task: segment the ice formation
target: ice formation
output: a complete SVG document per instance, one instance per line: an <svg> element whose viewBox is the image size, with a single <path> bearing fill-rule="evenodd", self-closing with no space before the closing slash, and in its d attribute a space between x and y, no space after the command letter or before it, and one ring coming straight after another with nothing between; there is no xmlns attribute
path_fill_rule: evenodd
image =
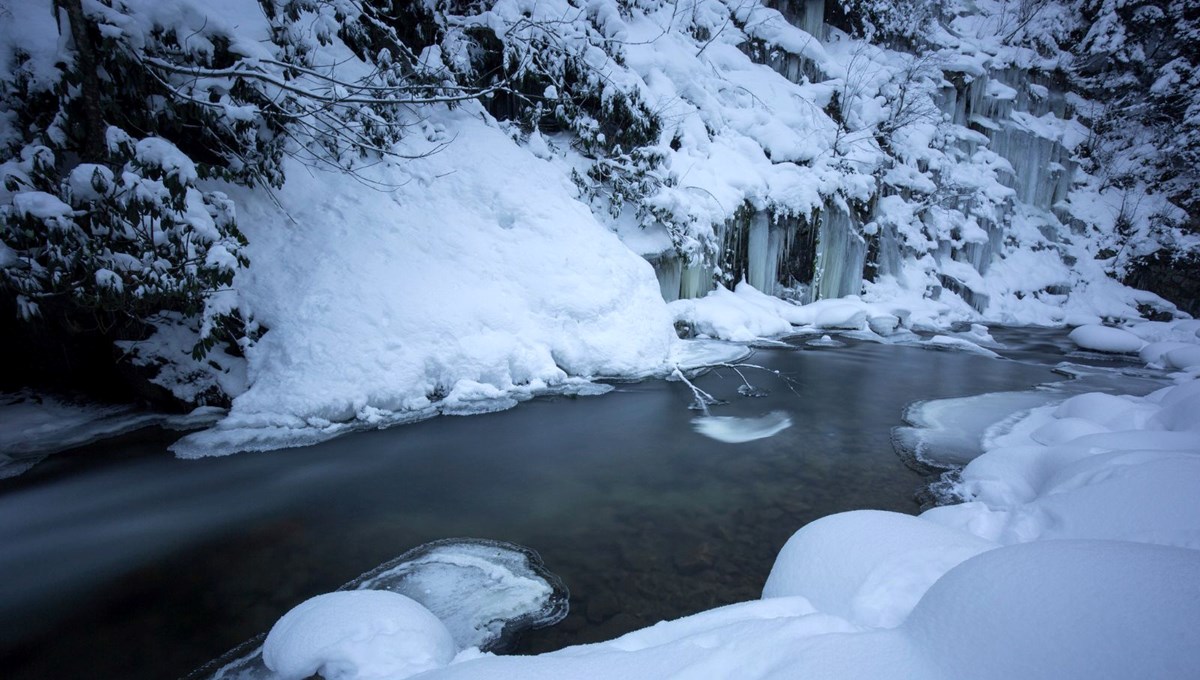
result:
<svg viewBox="0 0 1200 680"><path fill-rule="evenodd" d="M539 555L528 548L501 541L465 538L440 540L421 545L345 584L339 591L310 599L285 615L267 637L250 640L187 676L192 680L273 680L280 677L307 677L323 667L346 678L394 678L442 665L465 650L493 650L502 648L524 630L554 625L568 614L568 594L560 579L545 568ZM355 613L362 604L362 621Z"/></svg>
<svg viewBox="0 0 1200 680"><path fill-rule="evenodd" d="M783 411L774 411L761 417L703 416L692 419L693 428L700 434L715 440L727 443L742 443L770 437L792 426L792 419Z"/></svg>
<svg viewBox="0 0 1200 680"><path fill-rule="evenodd" d="M544 627L559 622L567 613L567 593L561 581L544 567L540 557L531 550L509 543L476 539L448 539L423 545L351 582L348 586L357 589L386 590L405 595L422 604L445 624L459 649L474 647L486 650L501 646L514 634L526 629Z"/></svg>
<svg viewBox="0 0 1200 680"><path fill-rule="evenodd" d="M106 405L25 390L11 393L0 393L0 479L19 475L30 469L48 455L103 439L145 428L157 426L178 429L186 429L210 425L221 417L222 410L214 408L200 408L188 415L172 415L149 412L130 405Z"/></svg>

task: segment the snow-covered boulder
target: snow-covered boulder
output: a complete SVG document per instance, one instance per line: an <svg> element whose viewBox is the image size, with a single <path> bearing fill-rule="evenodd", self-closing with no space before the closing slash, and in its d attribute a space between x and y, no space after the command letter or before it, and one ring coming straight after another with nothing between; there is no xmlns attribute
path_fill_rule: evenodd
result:
<svg viewBox="0 0 1200 680"><path fill-rule="evenodd" d="M300 680L319 673L325 680L398 680L448 664L457 652L450 633L438 618L412 599L389 591L362 590L328 593L314 597L293 608L276 623L267 636L263 649L263 659L267 667L284 680Z"/></svg>
<svg viewBox="0 0 1200 680"><path fill-rule="evenodd" d="M1136 335L1127 330L1095 324L1081 325L1070 332L1069 339L1081 348L1104 353L1130 354L1139 352L1146 343Z"/></svg>
<svg viewBox="0 0 1200 680"><path fill-rule="evenodd" d="M763 598L803 596L822 612L835 615L861 625L873 627L892 627L901 623L931 585L948 570L969 557L994 548L995 544L962 531L897 513L863 510L832 515L808 524L790 538L778 555L763 590Z"/></svg>

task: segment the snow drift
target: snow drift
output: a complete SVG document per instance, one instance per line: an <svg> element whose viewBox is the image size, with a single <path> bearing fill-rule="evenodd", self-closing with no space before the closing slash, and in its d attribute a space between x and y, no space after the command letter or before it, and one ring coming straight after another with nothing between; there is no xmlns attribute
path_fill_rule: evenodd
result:
<svg viewBox="0 0 1200 680"><path fill-rule="evenodd" d="M516 146L497 126L466 110L442 114L441 121L455 131L454 143L426 157L372 170L370 187L351 175L295 167L277 198L286 211L257 191L237 195L255 266L238 282L252 308L270 330L248 354L250 386L216 429L185 438L175 449L184 456L294 445L339 431L339 423L381 424L391 417L426 415L442 410L493 410L514 404L513 397L571 384L569 378L648 374L665 364L675 335L650 265L622 245L574 196L568 180L546 163ZM440 141L411 141L410 156L433 151Z"/></svg>

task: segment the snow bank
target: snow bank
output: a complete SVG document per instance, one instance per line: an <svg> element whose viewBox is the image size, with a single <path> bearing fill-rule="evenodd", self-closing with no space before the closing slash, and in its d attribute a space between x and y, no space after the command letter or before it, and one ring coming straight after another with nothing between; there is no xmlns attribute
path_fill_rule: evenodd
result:
<svg viewBox="0 0 1200 680"><path fill-rule="evenodd" d="M1014 678L1180 678L1190 676L1200 659L1196 626L1200 619L1200 552L1114 541L1047 541L1008 547L982 554L949 571L925 595L905 624L903 632L927 657L935 672L911 677L970 678L981 680L1010 680Z"/></svg>
<svg viewBox="0 0 1200 680"><path fill-rule="evenodd" d="M263 649L264 663L282 680L301 680L318 673L327 680L399 680L449 663L456 651L450 632L432 613L410 598L387 591L366 590L334 592L313 597L292 609L275 624L267 636Z"/></svg>
<svg viewBox="0 0 1200 680"><path fill-rule="evenodd" d="M719 286L703 298L677 300L667 305L677 324L685 324L699 335L736 342L747 342L786 334L801 328L840 330L871 330L882 335L895 334L907 321L913 312L896 304L868 303L855 296L817 301L801 305L764 294L744 281L737 284L732 290Z"/></svg>
<svg viewBox="0 0 1200 680"><path fill-rule="evenodd" d="M934 582L952 567L975 555L995 547L993 543L959 531L901 514L877 511L856 511L829 516L809 524L792 536L780 552L763 589L763 598L804 596L821 612L835 615L861 626L890 628L900 624Z"/></svg>
<svg viewBox="0 0 1200 680"><path fill-rule="evenodd" d="M195 456L296 445L332 436L349 425L374 426L445 412L475 412L505 408L538 391L571 387L571 377L645 375L665 365L675 336L651 268L596 221L563 174L522 149L470 106L439 114L431 142L418 134L399 152L414 156L437 149L452 134L454 142L425 157L362 171L362 178L293 165L276 204L262 193L225 187L240 204L239 222L250 239L252 268L238 283L250 307L269 330L247 354L249 389L235 400L230 414L216 429L186 438L175 449L180 455Z"/></svg>

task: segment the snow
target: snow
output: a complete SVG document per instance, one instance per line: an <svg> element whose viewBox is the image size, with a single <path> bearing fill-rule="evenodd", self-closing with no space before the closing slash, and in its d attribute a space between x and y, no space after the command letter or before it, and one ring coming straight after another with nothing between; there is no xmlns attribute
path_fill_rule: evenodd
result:
<svg viewBox="0 0 1200 680"><path fill-rule="evenodd" d="M898 513L865 510L836 514L808 524L790 538L778 555L763 589L763 598L803 596L821 612L838 616L857 625L874 628L892 628L902 623L930 586L950 568L975 555L995 547L993 543L962 532Z"/></svg>
<svg viewBox="0 0 1200 680"><path fill-rule="evenodd" d="M792 426L792 419L783 411L774 411L760 417L706 416L697 417L692 420L693 428L699 433L712 439L726 443L742 443L771 437Z"/></svg>
<svg viewBox="0 0 1200 680"><path fill-rule="evenodd" d="M1165 364L1173 368L1180 369L1189 369L1195 367L1200 366L1200 348L1194 346L1189 347L1181 347L1168 350L1161 356L1165 360Z"/></svg>
<svg viewBox="0 0 1200 680"><path fill-rule="evenodd" d="M676 322L688 325L695 333L732 342L746 342L789 334L800 328L839 330L861 330L869 327L881 331L880 335L891 335L906 324L912 313L908 308L889 303L868 303L855 296L817 301L801 305L766 295L746 282L740 282L732 290L719 286L702 298L678 300L667 304ZM936 305L917 302L917 308L936 314Z"/></svg>
<svg viewBox="0 0 1200 680"><path fill-rule="evenodd" d="M456 412L492 411L546 390L571 389L573 378L646 375L664 368L673 347L674 332L650 265L626 248L577 201L568 179L516 145L495 125L466 105L437 118L456 134L456 142L425 158L362 170L379 189L352 176L293 165L278 198L287 213L261 193L227 186L239 205L239 222L249 238L252 269L237 280L246 302L269 331L247 352L249 388L235 399L229 416L213 431L192 435L175 446L180 455L197 456L311 443L355 427L407 422L447 409ZM438 146L414 135L404 153L415 156Z"/></svg>
<svg viewBox="0 0 1200 680"><path fill-rule="evenodd" d="M959 337L955 337L943 335L937 335L922 343L934 348L961 351L976 354L993 358L998 358L1001 356L995 352L980 346L972 341Z"/></svg>
<svg viewBox="0 0 1200 680"><path fill-rule="evenodd" d="M907 408L903 418L910 426L893 428L893 443L910 457L926 464L941 467L965 464L982 453L983 440L996 428L1004 426L1004 421L1010 414L1061 400L1061 394L1044 390L1015 392L998 392L966 397L915 402Z"/></svg>
<svg viewBox="0 0 1200 680"><path fill-rule="evenodd" d="M74 212L72 208L52 194L38 191L28 191L13 195L13 207L18 215L32 217L41 220L47 220L71 216Z"/></svg>
<svg viewBox="0 0 1200 680"><path fill-rule="evenodd" d="M454 657L455 647L449 631L432 613L410 598L387 591L364 590L327 593L307 600L286 613L270 630L263 647L263 662L282 680L301 680L318 673L327 680L398 680L445 665Z"/></svg>
<svg viewBox="0 0 1200 680"><path fill-rule="evenodd" d="M1011 678L1185 678L1200 658L1195 644L1196 604L1200 599L1200 560L1196 551L1124 542L1071 540L1027 544L990 551L958 566L937 582L914 610L903 631L916 646L935 658L937 673L921 677L969 677L984 680Z"/></svg>
<svg viewBox="0 0 1200 680"><path fill-rule="evenodd" d="M1129 331L1119 328L1089 324L1080 326L1071 331L1068 337L1081 348L1110 353L1138 353L1145 344L1143 340Z"/></svg>
<svg viewBox="0 0 1200 680"><path fill-rule="evenodd" d="M553 625L566 616L568 592L557 577L545 569L539 555L526 547L501 541L463 538L438 540L418 546L343 585L336 594L348 592L378 592L402 596L423 609L415 618L427 620L426 613L437 618L439 626L427 625L429 629L445 630L454 643L452 651L458 659L477 657L481 651L508 645L525 630ZM356 601L352 598L336 605L344 614L327 617L325 604L316 605L320 616L304 614L303 628L308 633L294 645L277 645L273 663L289 663L303 657L305 667L339 655L343 657L370 655L372 645L393 646L388 637L367 626L366 634L354 635L347 646L342 638L354 625ZM262 635L237 647L188 676L213 680L274 680L280 677L267 666ZM314 649L313 639L328 641L323 651ZM392 634L394 627L384 620L382 633ZM413 660L407 657L397 661L406 664ZM359 668L360 675L372 670Z"/></svg>

